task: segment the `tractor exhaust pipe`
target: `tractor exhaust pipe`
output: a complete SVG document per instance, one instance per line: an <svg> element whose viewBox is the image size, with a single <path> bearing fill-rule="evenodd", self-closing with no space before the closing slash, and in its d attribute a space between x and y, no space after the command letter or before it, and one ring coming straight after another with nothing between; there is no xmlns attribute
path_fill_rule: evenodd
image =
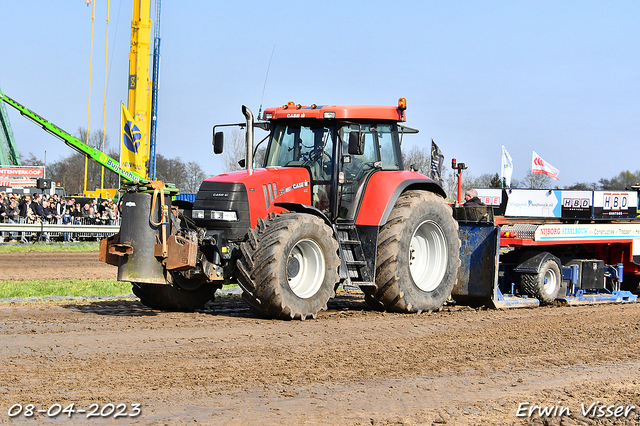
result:
<svg viewBox="0 0 640 426"><path fill-rule="evenodd" d="M254 134L254 128L253 123L255 118L249 108L243 105L242 108L242 112L246 119L246 145L245 166L246 170L252 173L253 167L253 156Z"/></svg>

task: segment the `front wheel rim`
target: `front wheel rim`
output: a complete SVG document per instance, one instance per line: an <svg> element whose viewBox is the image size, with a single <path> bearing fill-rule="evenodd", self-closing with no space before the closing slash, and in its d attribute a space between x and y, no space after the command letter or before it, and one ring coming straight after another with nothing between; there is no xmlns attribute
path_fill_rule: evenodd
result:
<svg viewBox="0 0 640 426"><path fill-rule="evenodd" d="M321 287L324 280L325 270L325 259L319 244L312 240L306 239L297 242L290 252L287 258L287 279L289 286L294 294L298 297L304 299L311 297L316 294Z"/></svg>
<svg viewBox="0 0 640 426"><path fill-rule="evenodd" d="M430 221L424 221L416 229L411 239L409 251L409 267L412 279L418 288L423 291L432 291L439 286L446 272L447 266L447 242L443 230L436 222Z"/></svg>

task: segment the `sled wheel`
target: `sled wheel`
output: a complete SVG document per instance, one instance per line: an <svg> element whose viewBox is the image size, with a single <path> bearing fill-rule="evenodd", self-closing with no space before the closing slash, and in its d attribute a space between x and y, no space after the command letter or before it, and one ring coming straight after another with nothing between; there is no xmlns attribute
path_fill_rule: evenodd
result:
<svg viewBox="0 0 640 426"><path fill-rule="evenodd" d="M555 300L558 294L562 277L558 264L554 260L548 259L541 265L539 274L526 274L524 272L521 276L520 287L521 291L530 296L539 299L541 304L550 304Z"/></svg>

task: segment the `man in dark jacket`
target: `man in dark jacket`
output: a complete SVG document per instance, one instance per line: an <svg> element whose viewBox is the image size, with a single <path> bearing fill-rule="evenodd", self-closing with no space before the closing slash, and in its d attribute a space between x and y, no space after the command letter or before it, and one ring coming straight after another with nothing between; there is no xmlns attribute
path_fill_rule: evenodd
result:
<svg viewBox="0 0 640 426"><path fill-rule="evenodd" d="M27 215L27 211L30 206L31 202L31 197L27 196L22 196L19 202L19 207L20 211L19 215L24 219L26 219Z"/></svg>
<svg viewBox="0 0 640 426"><path fill-rule="evenodd" d="M36 217L43 218L45 216L42 204L42 199L41 195L37 193L33 195L33 199L29 207L31 207L32 211Z"/></svg>
<svg viewBox="0 0 640 426"><path fill-rule="evenodd" d="M462 205L465 207L474 207L485 206L485 204L478 198L478 194L476 190L474 189L469 189L465 191L465 203Z"/></svg>

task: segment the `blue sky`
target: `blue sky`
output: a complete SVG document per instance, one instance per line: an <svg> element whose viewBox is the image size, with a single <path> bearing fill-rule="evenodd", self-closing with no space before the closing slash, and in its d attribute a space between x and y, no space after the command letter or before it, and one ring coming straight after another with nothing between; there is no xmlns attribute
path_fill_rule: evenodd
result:
<svg viewBox="0 0 640 426"><path fill-rule="evenodd" d="M420 134L405 139L406 145L428 146L433 137L449 162L452 157L466 163L472 175L499 172L501 145L505 145L514 160L514 178L522 179L531 165L531 150L560 170L559 186L611 177L623 170L639 170L636 152L640 137L640 4L636 1L365 1L163 1L161 25L162 50L158 124L158 153L200 163L209 175L221 173L221 160L211 152L212 125L242 121L241 104L247 105L256 115L260 106L277 106L290 101L305 104L396 104L399 97L408 98L407 125L420 129ZM8 95L71 133L87 125L91 23L91 9L82 0L48 1L3 2L0 9L1 38L0 87ZM106 129L114 148L119 138L119 105L126 97L132 0L110 0ZM103 109L106 0L96 0L90 130L101 129ZM56 161L72 150L8 108L19 151ZM262 101L266 72L274 45L273 57Z"/></svg>

